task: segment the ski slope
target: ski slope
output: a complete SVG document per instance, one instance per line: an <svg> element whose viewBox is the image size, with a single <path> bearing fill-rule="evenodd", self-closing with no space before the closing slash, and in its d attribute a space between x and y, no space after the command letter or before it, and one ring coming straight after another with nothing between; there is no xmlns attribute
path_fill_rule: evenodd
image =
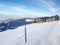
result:
<svg viewBox="0 0 60 45"><path fill-rule="evenodd" d="M24 26L22 26L16 29L12 30L8 30L4 32L0 32L0 45L60 45L60 21L55 21L51 22L41 23L37 23L31 24L26 26L27 30L27 43L25 43L25 41L24 36L25 38L24 33Z"/></svg>

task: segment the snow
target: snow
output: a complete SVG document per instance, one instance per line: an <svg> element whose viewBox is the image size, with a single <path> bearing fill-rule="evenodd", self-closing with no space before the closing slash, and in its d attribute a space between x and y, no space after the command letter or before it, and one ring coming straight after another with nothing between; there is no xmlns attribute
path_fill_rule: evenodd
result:
<svg viewBox="0 0 60 45"><path fill-rule="evenodd" d="M26 26L27 30L27 43L25 43L25 39L24 36L25 38L24 33L24 28L26 27L22 26L16 29L12 30L8 30L4 32L0 32L0 45L60 45L60 34L59 36L60 32L60 21L53 21L51 22L41 23L37 23L31 24Z"/></svg>

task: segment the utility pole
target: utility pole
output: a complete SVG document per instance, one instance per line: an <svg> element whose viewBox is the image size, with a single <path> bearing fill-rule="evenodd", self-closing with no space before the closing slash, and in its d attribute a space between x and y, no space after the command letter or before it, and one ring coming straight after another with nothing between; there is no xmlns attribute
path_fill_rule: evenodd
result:
<svg viewBox="0 0 60 45"><path fill-rule="evenodd" d="M25 43L27 43L27 37L26 26L26 22L25 24Z"/></svg>
<svg viewBox="0 0 60 45"><path fill-rule="evenodd" d="M26 19L25 22L25 43L27 43L27 31L26 26L26 22L31 22L31 19Z"/></svg>

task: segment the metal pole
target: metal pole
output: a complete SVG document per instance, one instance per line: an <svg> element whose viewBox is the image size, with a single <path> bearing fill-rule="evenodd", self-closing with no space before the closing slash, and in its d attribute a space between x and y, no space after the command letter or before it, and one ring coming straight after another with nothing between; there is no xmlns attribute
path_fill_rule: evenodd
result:
<svg viewBox="0 0 60 45"><path fill-rule="evenodd" d="M26 27L26 23L25 25L25 43L27 43L27 38Z"/></svg>

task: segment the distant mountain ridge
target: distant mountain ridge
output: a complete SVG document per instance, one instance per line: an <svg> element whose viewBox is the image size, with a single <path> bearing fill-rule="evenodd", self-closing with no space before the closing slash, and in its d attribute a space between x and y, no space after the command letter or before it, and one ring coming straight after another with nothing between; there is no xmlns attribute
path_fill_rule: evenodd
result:
<svg viewBox="0 0 60 45"><path fill-rule="evenodd" d="M6 20L1 23L0 24L0 32L3 31L7 30L8 29L14 29L25 24L30 24L32 22L25 22L26 19L30 19L28 18L23 18L21 19L14 19L16 20L12 19L14 20L10 19Z"/></svg>

